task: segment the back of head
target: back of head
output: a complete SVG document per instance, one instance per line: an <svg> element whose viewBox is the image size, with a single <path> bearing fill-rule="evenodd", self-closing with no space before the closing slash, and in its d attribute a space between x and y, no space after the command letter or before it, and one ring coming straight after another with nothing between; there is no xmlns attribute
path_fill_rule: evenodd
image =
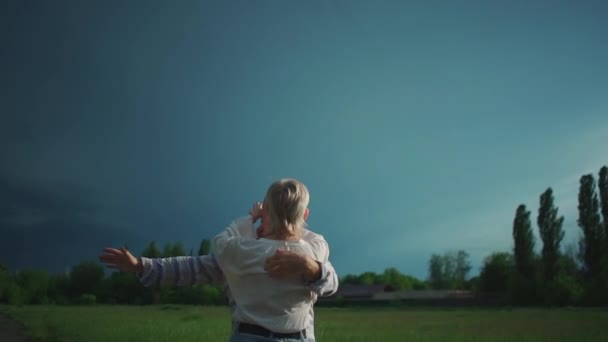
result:
<svg viewBox="0 0 608 342"><path fill-rule="evenodd" d="M306 227L305 220L305 215L309 201L309 192L305 185L300 181L293 179L282 179L275 182L268 188L266 196L265 205L268 209L268 213L270 220L271 233L278 239L299 238L302 230Z"/></svg>

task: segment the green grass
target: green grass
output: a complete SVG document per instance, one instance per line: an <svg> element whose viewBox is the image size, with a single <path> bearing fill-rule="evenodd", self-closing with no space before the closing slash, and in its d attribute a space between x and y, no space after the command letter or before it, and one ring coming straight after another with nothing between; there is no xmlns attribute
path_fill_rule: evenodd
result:
<svg viewBox="0 0 608 342"><path fill-rule="evenodd" d="M608 341L608 311L588 309L520 309L506 310L460 309L382 308L351 308L345 309L317 308L316 313L316 336L318 341L516 341ZM229 336L230 320L228 309L224 307L171 306L138 307L112 306L73 307L55 306L28 306L22 307L0 306L0 311L23 323L32 337L48 341L227 341Z"/></svg>

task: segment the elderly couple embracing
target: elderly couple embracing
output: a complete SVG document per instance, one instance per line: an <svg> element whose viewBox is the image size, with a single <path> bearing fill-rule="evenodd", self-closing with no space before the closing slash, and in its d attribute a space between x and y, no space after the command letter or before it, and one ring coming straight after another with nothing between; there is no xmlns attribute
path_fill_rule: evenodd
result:
<svg viewBox="0 0 608 342"><path fill-rule="evenodd" d="M105 248L99 259L109 266L127 272L134 272L144 285L171 286L175 285L188 286L199 284L225 284L231 309L232 323L231 342L251 341L315 341L314 328L314 304L319 296L327 296L336 292L338 285L338 276L328 259L329 246L323 237L308 230L305 223L309 213L309 192L304 184L294 179L282 179L273 183L268 189L263 203L256 202L250 210L249 215L235 220L212 240L212 254L206 256L162 258L136 258L126 249ZM259 219L261 223L257 229L253 226Z"/></svg>

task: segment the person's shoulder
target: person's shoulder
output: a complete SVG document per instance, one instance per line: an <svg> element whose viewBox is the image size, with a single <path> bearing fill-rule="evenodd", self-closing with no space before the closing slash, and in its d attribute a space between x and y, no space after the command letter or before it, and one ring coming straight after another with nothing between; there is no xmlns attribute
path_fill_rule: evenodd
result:
<svg viewBox="0 0 608 342"><path fill-rule="evenodd" d="M323 235L316 233L308 229L303 229L302 239L308 242L311 242L316 240L320 240L325 241L325 239L323 236Z"/></svg>
<svg viewBox="0 0 608 342"><path fill-rule="evenodd" d="M241 239L238 244L238 248L242 254L251 257L259 255L263 255L268 254L269 251L272 250L275 245L272 240L268 240L263 238L261 239L255 239L246 237Z"/></svg>
<svg viewBox="0 0 608 342"><path fill-rule="evenodd" d="M326 261L329 256L329 246L327 242L322 235L313 232L309 230L305 229L302 235L302 240L308 243L312 249L314 255L314 259L318 261Z"/></svg>
<svg viewBox="0 0 608 342"><path fill-rule="evenodd" d="M242 237L239 242L240 245L243 246L250 248L260 248L263 246L270 245L272 241L264 238L257 239L257 238L246 237Z"/></svg>

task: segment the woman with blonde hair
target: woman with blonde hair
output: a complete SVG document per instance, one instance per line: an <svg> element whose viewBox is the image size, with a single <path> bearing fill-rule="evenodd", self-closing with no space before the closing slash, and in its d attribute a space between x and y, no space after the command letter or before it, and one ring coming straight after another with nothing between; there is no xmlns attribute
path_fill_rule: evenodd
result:
<svg viewBox="0 0 608 342"><path fill-rule="evenodd" d="M315 341L306 335L305 329L311 324L309 314L317 296L299 279L274 279L269 276L265 268L265 260L270 256L285 249L306 255L321 263L327 260L329 252L327 246L314 246L302 240L308 215L309 194L305 184L294 179L282 179L273 183L268 189L263 205L259 203L254 204L249 216L236 220L213 240L213 252L225 276L236 305L232 313L233 325L233 334L230 341ZM258 238L253 225L261 217L263 224L262 238Z"/></svg>

